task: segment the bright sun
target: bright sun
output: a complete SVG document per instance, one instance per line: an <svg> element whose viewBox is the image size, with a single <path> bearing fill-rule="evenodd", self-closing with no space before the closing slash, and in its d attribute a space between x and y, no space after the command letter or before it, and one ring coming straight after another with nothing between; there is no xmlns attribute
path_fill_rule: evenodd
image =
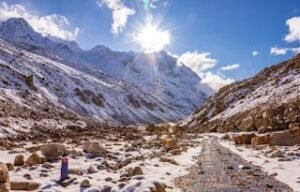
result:
<svg viewBox="0 0 300 192"><path fill-rule="evenodd" d="M148 24L148 25L142 28L138 33L134 34L134 36L133 37L136 42L139 43L145 52L157 52L162 50L166 46L170 44L171 35L169 31L165 30L166 31L161 30L154 26L150 24Z"/></svg>

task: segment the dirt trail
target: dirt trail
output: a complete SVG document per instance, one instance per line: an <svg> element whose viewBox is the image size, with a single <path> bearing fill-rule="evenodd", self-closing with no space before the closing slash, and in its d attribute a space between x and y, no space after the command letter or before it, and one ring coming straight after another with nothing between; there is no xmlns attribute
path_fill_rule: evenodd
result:
<svg viewBox="0 0 300 192"><path fill-rule="evenodd" d="M257 166L252 165L242 158L219 144L217 138L204 139L201 155L199 156L197 165L192 168L190 173L186 176L178 178L176 181L176 185L181 188L185 192L217 192L221 191L232 192L272 192L285 192L294 191L288 186L278 181L264 172Z"/></svg>

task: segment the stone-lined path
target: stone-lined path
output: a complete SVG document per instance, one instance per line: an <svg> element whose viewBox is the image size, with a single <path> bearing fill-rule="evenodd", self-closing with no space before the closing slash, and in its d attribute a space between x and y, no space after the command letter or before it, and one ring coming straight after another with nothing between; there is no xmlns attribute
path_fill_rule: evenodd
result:
<svg viewBox="0 0 300 192"><path fill-rule="evenodd" d="M219 144L217 138L210 138L204 140L202 144L203 145L201 155L199 156L197 165L193 167L188 175L183 177L177 178L176 183L184 192L218 192L222 191L227 192L245 192L243 191L252 192L288 192L293 191L290 187L285 184L280 182L266 173L262 171L260 167L252 165L238 155L232 152Z"/></svg>

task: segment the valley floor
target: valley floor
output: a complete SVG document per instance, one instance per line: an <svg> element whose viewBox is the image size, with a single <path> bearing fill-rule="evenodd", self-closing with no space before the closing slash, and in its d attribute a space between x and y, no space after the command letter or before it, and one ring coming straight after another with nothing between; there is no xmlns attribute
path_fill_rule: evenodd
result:
<svg viewBox="0 0 300 192"><path fill-rule="evenodd" d="M49 163L38 164L31 166L15 166L9 173L11 181L24 181L41 183L37 191L56 192L80 191L93 192L107 192L112 191L135 192L159 192L168 191L177 192L182 191L186 192L215 191L300 191L300 146L272 148L267 146L255 148L244 146L237 147L233 143L220 139L221 134L201 134L197 136L187 134L178 141L181 151L172 150L166 151L160 141L163 135L148 135L143 135L143 141L136 139L119 139L113 136L109 138L93 139L103 145L108 152L106 156L90 158L88 154L83 152L83 141L92 138L79 138L67 139L62 142L72 152L68 155L70 183L64 187L57 183L60 177L60 161ZM26 159L35 151L40 155L39 147L47 143L33 142L20 143L12 149L5 149L0 152L0 161L4 163L13 163L16 156L22 154ZM270 150L281 150L283 155L279 158L268 156Z"/></svg>

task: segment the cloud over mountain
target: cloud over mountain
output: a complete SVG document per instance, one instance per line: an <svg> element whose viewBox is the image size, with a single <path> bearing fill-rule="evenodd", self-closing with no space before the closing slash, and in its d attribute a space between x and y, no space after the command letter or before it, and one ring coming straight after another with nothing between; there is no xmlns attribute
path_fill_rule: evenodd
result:
<svg viewBox="0 0 300 192"><path fill-rule="evenodd" d="M38 14L38 13L28 9L28 8L20 4L9 4L6 2L0 2L0 22L4 21L10 18L23 18L32 26L34 30L40 33L44 36L52 36L67 40L75 40L77 37L80 30L77 26L75 29L71 29L69 21L65 16L60 15L56 14L46 15L43 16Z"/></svg>

